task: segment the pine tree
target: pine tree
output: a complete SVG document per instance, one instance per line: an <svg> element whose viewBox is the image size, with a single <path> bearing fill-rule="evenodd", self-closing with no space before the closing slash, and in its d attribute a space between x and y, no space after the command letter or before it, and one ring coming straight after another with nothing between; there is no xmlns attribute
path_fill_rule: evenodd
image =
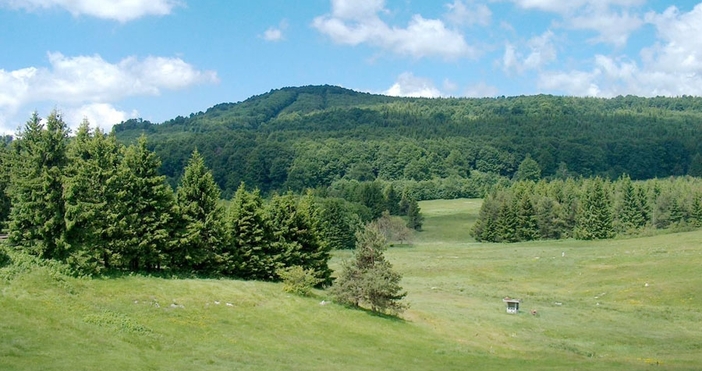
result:
<svg viewBox="0 0 702 371"><path fill-rule="evenodd" d="M68 256L67 245L65 241L66 227L64 220L63 179L65 167L67 163L66 151L68 128L57 112L53 111L47 118L45 128L36 111L19 134L14 150L9 191L12 203L8 226L10 241L43 258L65 260Z"/></svg>
<svg viewBox="0 0 702 371"><path fill-rule="evenodd" d="M496 200L496 194L490 194L484 198L484 199L480 209L478 219L474 225L471 234L478 242L496 242L498 239L498 231L497 222L500 204L498 200Z"/></svg>
<svg viewBox="0 0 702 371"><path fill-rule="evenodd" d="M284 267L300 266L304 269L311 269L319 279L326 284L331 282L331 271L327 264L330 257L328 249L321 244L313 224L314 213L310 200L305 200L304 206L292 193L281 196L274 196L269 204L267 209L273 235L272 243L280 245L280 261Z"/></svg>
<svg viewBox="0 0 702 371"><path fill-rule="evenodd" d="M613 219L611 208L610 195L605 183L601 178L598 177L585 183L586 187L581 203L578 216L578 220L575 232L575 238L586 240L612 238L615 234L612 221Z"/></svg>
<svg viewBox="0 0 702 371"><path fill-rule="evenodd" d="M514 201L514 195L512 198L502 200L498 213L497 222L497 241L504 242L515 242L519 241L518 232L519 223L517 215L517 206Z"/></svg>
<svg viewBox="0 0 702 371"><path fill-rule="evenodd" d="M165 183L165 177L159 174L160 161L156 155L147 149L146 137L142 136L137 143L126 148L117 172L117 184L119 189L115 201L114 227L116 262L119 266L135 271L144 269L149 270L160 269L163 263L167 262L165 255L173 242L172 215L174 204L173 190Z"/></svg>
<svg viewBox="0 0 702 371"><path fill-rule="evenodd" d="M702 226L702 193L696 192L693 197L692 202L690 209L690 216L691 222L693 226L698 227Z"/></svg>
<svg viewBox="0 0 702 371"><path fill-rule="evenodd" d="M407 222L406 226L411 229L421 231L422 229L424 218L422 214L421 215L421 210L416 200L412 199L409 203L407 214Z"/></svg>
<svg viewBox="0 0 702 371"><path fill-rule="evenodd" d="M114 135L106 136L97 128L93 134L86 119L80 126L74 139L68 147L69 166L67 167L64 193L66 213L67 240L70 245L70 263L87 273L99 273L110 266L114 252L114 239L112 235L115 212L115 203L108 201L116 199L118 190L117 183L117 171L120 160L120 147Z"/></svg>
<svg viewBox="0 0 702 371"><path fill-rule="evenodd" d="M637 190L628 176L622 176L617 183L619 187L620 197L620 201L619 210L617 214L621 232L633 229L637 229L643 227L646 222L645 217L642 213L640 207L641 200L638 198Z"/></svg>
<svg viewBox="0 0 702 371"><path fill-rule="evenodd" d="M242 182L230 204L227 226L230 239L223 256L226 265L224 273L245 279L258 280L276 280L278 276L276 270L282 267L280 245L272 243L273 239L269 222L265 217L262 200L258 190L251 193L247 192Z"/></svg>
<svg viewBox="0 0 702 371"><path fill-rule="evenodd" d="M401 215L400 208L401 195L397 192L391 183L387 188L384 196L385 200L385 209L392 215Z"/></svg>
<svg viewBox="0 0 702 371"><path fill-rule="evenodd" d="M528 193L523 193L520 198L517 213L517 222L518 226L517 235L517 239L521 241L529 241L537 239L539 236L539 229L536 215L536 211L531 200L531 198Z"/></svg>
<svg viewBox="0 0 702 371"><path fill-rule="evenodd" d="M338 198L327 198L320 201L317 212L318 228L322 244L326 246L330 250L354 249L356 242L355 235L362 224L358 216L352 213L346 206L346 201Z"/></svg>
<svg viewBox="0 0 702 371"><path fill-rule="evenodd" d="M402 311L408 306L400 301L407 295L399 284L401 280L401 275L393 270L391 264L385 259L384 252L387 248L387 243L376 223L371 223L357 235L357 244L353 261L345 263L339 276L332 287L331 292L337 301L345 305L358 306L366 305L376 312L388 312L397 313Z"/></svg>
<svg viewBox="0 0 702 371"><path fill-rule="evenodd" d="M178 270L189 270L201 272L216 273L221 266L221 257L220 250L226 242L226 232L224 210L220 203L220 190L217 185L212 174L205 165L203 158L196 149L192 154L176 192L177 220L178 224L177 241L170 250L170 268Z"/></svg>

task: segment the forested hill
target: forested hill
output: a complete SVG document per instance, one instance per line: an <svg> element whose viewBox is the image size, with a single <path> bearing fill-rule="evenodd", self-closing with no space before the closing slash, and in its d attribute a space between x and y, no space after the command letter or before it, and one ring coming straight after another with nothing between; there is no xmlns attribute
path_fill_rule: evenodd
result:
<svg viewBox="0 0 702 371"><path fill-rule="evenodd" d="M390 97L357 92L335 86L308 86L278 89L237 103L222 103L202 112L156 124L140 120L129 120L114 127L119 140L130 141L146 132L151 146L163 160L162 172L173 180L177 179L194 147L202 153L225 195L231 194L242 181L263 191L326 186L340 179L422 180L452 177L467 178L475 171L513 177L527 156L537 161L543 177L571 175L601 175L614 178L625 172L635 180L684 174L702 175L702 97L646 98L630 96L609 99L565 97L548 95L486 98L445 98L435 99Z"/></svg>

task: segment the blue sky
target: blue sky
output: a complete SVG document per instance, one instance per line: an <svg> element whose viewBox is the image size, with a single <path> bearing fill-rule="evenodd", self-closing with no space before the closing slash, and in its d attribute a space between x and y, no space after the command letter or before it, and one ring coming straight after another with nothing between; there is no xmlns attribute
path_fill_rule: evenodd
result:
<svg viewBox="0 0 702 371"><path fill-rule="evenodd" d="M702 3L696 1L622 0L262 0L0 0L0 133L12 134L37 110L42 117L56 107L73 129L86 117L93 124L109 130L114 123L137 116L157 123L181 115L186 116L223 102L236 102L280 87L328 83L362 91L402 96L443 96L470 97L545 94L610 97L620 95L658 96L702 95Z"/></svg>

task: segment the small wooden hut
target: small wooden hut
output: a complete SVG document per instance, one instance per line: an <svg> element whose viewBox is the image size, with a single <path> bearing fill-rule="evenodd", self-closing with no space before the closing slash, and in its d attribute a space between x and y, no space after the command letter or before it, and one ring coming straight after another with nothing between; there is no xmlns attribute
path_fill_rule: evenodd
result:
<svg viewBox="0 0 702 371"><path fill-rule="evenodd" d="M504 297L503 301L506 305L506 309L507 313L513 314L517 314L519 311L519 306L521 302L521 299L515 299L508 297Z"/></svg>

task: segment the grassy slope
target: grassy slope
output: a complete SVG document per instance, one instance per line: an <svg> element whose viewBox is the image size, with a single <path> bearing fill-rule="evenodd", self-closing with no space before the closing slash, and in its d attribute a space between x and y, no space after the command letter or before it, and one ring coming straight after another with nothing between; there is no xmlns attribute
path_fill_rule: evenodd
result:
<svg viewBox="0 0 702 371"><path fill-rule="evenodd" d="M283 293L277 284L220 280L169 280L136 276L107 280L69 280L45 268L36 268L0 282L0 370L51 369L55 370L130 369L150 370L317 369L371 370L482 369L520 368L525 369L647 369L658 363L661 369L695 369L702 361L702 298L695 296L702 281L697 271L702 264L702 231L605 242L556 241L506 245L474 244L466 232L480 206L477 200L430 201L420 204L426 216L425 228L412 247L391 248L387 256L405 276L404 282L412 308L399 320L379 317L333 305L319 305L326 293L318 292L318 298L301 298ZM523 314L505 315L501 298L506 296L523 298ZM336 256L334 266L347 254ZM527 313L536 308L537 317Z"/></svg>

